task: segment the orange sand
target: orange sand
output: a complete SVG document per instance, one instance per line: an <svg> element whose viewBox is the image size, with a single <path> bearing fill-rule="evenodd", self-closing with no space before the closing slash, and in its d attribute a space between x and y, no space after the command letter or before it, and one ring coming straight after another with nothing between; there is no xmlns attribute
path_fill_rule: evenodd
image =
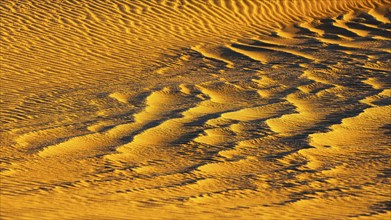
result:
<svg viewBox="0 0 391 220"><path fill-rule="evenodd" d="M1 55L1 93L0 110L1 130L0 219L229 219L390 219L390 126L391 120L390 55L391 25L390 0L129 0L88 1L84 0L4 0L0 3Z"/></svg>

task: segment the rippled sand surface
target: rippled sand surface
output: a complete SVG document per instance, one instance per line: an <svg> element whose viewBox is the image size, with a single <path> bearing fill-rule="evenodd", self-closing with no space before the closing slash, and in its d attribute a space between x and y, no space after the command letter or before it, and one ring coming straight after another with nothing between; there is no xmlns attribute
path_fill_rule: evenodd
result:
<svg viewBox="0 0 391 220"><path fill-rule="evenodd" d="M379 0L128 0L2 0L0 4L1 29L1 129L1 192L0 203L1 219L246 219L391 219L390 148L391 100L390 74L391 32L391 0Z"/></svg>

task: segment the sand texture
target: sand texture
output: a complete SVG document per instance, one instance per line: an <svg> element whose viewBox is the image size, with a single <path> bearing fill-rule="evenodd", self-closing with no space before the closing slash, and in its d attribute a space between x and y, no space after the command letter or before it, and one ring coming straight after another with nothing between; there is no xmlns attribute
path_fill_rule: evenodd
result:
<svg viewBox="0 0 391 220"><path fill-rule="evenodd" d="M0 219L41 220L61 219L102 220L166 220L173 219L206 220L311 219L318 220L343 219L391 219L391 126L391 0L0 0L1 55L0 60L0 148Z"/></svg>

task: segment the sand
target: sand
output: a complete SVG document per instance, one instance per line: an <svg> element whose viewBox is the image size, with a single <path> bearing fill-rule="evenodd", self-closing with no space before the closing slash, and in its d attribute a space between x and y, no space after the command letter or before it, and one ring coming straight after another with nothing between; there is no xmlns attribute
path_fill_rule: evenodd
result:
<svg viewBox="0 0 391 220"><path fill-rule="evenodd" d="M176 0L136 1L114 0L99 1L73 0L42 1L34 0L4 0L0 3L1 59L0 145L1 149L0 214L1 219L215 219L390 219L390 158L391 88L390 84L391 0Z"/></svg>

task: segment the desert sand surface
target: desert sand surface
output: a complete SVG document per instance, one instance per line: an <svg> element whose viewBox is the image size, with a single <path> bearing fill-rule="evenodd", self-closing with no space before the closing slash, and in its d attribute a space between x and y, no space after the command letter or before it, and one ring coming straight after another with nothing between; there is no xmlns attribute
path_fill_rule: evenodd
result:
<svg viewBox="0 0 391 220"><path fill-rule="evenodd" d="M1 32L1 100L0 104L1 172L0 219L83 219L90 220L127 219L142 220L195 219L236 219L240 220L279 219L391 219L391 150L390 146L391 102L391 21L391 0L90 0L0 0Z"/></svg>

